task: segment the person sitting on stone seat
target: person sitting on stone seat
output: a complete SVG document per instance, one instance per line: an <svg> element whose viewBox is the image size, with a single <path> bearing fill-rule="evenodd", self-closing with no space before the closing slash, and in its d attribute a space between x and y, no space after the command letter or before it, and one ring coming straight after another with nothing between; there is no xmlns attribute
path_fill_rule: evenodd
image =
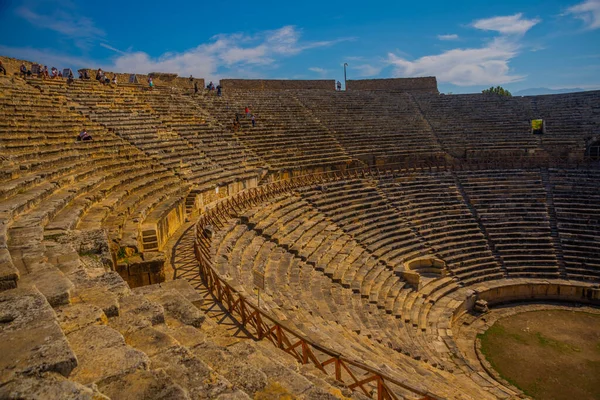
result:
<svg viewBox="0 0 600 400"><path fill-rule="evenodd" d="M84 128L80 133L78 136L77 140L80 141L90 141L92 140L92 136L88 134L86 129Z"/></svg>
<svg viewBox="0 0 600 400"><path fill-rule="evenodd" d="M4 66L3 65L2 61L0 59L0 72L2 72L5 76L6 74L6 70Z"/></svg>
<svg viewBox="0 0 600 400"><path fill-rule="evenodd" d="M104 72L99 68L97 71L96 76L96 80L101 81L99 82L104 83Z"/></svg>
<svg viewBox="0 0 600 400"><path fill-rule="evenodd" d="M250 111L249 106L246 106L244 111L247 119L248 118L250 117Z"/></svg>
<svg viewBox="0 0 600 400"><path fill-rule="evenodd" d="M58 69L57 71L56 67L52 67L51 70L51 77L52 79L56 79L58 76Z"/></svg>
<svg viewBox="0 0 600 400"><path fill-rule="evenodd" d="M27 66L26 68L25 63L22 63L20 67L20 73L24 79L27 76L31 75L31 72L27 70Z"/></svg>

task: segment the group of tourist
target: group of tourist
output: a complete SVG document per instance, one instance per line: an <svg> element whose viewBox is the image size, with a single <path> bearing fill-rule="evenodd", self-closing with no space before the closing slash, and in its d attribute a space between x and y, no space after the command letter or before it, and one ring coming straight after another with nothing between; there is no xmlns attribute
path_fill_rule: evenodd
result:
<svg viewBox="0 0 600 400"><path fill-rule="evenodd" d="M222 94L222 87L219 85L215 86L212 81L206 87L209 92L209 93L216 90L217 96L219 96L219 98Z"/></svg>
<svg viewBox="0 0 600 400"><path fill-rule="evenodd" d="M206 86L206 90L210 93L214 91L216 91L217 96L221 97L222 95L222 87L219 85L215 86L213 82L212 81ZM194 94L198 94L199 90L198 84L196 80L194 79L192 75L190 75L189 79L190 83L192 83Z"/></svg>
<svg viewBox="0 0 600 400"><path fill-rule="evenodd" d="M113 85L117 85L117 78L116 74L113 74L112 80L107 77L104 72L101 68L99 68L96 73L96 80L100 82L101 84L108 85L112 83ZM86 69L83 71L87 73ZM81 76L80 74L80 79L82 79Z"/></svg>
<svg viewBox="0 0 600 400"><path fill-rule="evenodd" d="M255 115L250 112L250 108L251 107L247 106L244 108L244 112L245 118L250 118L251 122L253 128L256 127L256 119ZM239 131L241 128L240 120L240 116L237 112L235 115L235 120L233 121L232 130L235 132Z"/></svg>

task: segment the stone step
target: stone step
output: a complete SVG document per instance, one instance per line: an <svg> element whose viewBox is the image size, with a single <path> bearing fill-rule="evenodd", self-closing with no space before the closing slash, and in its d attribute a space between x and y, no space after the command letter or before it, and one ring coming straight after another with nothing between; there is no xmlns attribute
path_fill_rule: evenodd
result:
<svg viewBox="0 0 600 400"><path fill-rule="evenodd" d="M43 294L34 287L28 288L20 288L0 292L0 314L3 322L0 328L0 348L3 355L0 359L0 381L5 383L25 379L47 372L52 372L69 378L81 362L60 327L55 313ZM7 389L0 388L0 393Z"/></svg>

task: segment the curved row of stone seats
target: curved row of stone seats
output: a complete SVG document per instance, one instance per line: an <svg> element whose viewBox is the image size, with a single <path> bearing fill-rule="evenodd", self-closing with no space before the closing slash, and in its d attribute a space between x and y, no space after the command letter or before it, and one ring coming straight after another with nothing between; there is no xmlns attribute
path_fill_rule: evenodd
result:
<svg viewBox="0 0 600 400"><path fill-rule="evenodd" d="M214 108L220 108L220 115L227 115L225 122L234 121L236 112L244 119L244 108L250 105L250 112L256 116L257 123L254 129L246 120L242 131L237 133L238 139L248 148L268 163L272 169L292 169L335 165L344 164L351 162L351 158L332 134L320 123L287 91L225 91L223 97L218 101L212 100Z"/></svg>
<svg viewBox="0 0 600 400"><path fill-rule="evenodd" d="M28 184L35 184L34 172L44 171L42 176L51 178L69 168L75 169L84 163L87 152L120 152L125 146L131 151L135 150L113 135L106 135L104 130L99 126L92 124L87 131L98 139L91 143L76 143L75 138L88 121L83 117L67 110L68 102L64 97L47 95L32 87L24 84L19 78L9 79L4 78L1 82L0 98L2 119L0 126L2 153L3 158L2 179L22 178L10 188L4 187L3 196L25 189Z"/></svg>
<svg viewBox="0 0 600 400"><path fill-rule="evenodd" d="M42 242L44 226L64 207L74 198L100 182L115 169L123 168L128 159L136 160L140 153L120 139L97 127L89 130L96 139L92 142L76 142L75 138L85 119L67 109L64 97L41 94L39 90L26 85L18 78L2 79L1 93L3 105L2 110L6 112L5 125L0 133L1 143L4 148L3 170L7 171L0 183L0 204L4 238L3 265L15 264L25 281L34 281L36 276L54 276L65 283L63 289L70 287L54 267L46 262ZM25 136L12 128L28 124L41 135ZM20 140L29 144L26 150L11 145L14 138L21 136ZM56 301L63 301L64 292L56 293ZM62 130L56 129L55 125L64 126ZM7 251L12 252L12 257L8 256ZM50 129L45 128L49 122Z"/></svg>
<svg viewBox="0 0 600 400"><path fill-rule="evenodd" d="M541 150L540 146L542 139L537 135L532 135L530 122L537 117L529 102L524 101L520 98L509 98L501 96L476 94L466 95L444 95L412 94L445 150L455 157L476 158L491 156L496 157L500 155L509 156L527 155L529 151Z"/></svg>
<svg viewBox="0 0 600 400"><path fill-rule="evenodd" d="M297 330L318 343L325 343L346 355L382 369L393 376L401 376L409 382L426 381L434 393L441 393L451 398L459 393L466 396L486 396L479 386L461 373L450 374L438 368L431 368L430 364L408 358L399 351L410 353L410 349L423 352L416 357L441 366L437 359L443 352L434 353L433 348L425 343L425 337L411 327L370 305L350 290L333 283L325 274L273 242L234 220L215 236L211 253L215 260L215 268L235 287L247 296L255 298L251 282L254 270L264 273L266 289L261 295L261 305L288 326ZM395 347L398 351L390 352L388 347Z"/></svg>
<svg viewBox="0 0 600 400"><path fill-rule="evenodd" d="M239 221L235 219L213 238L212 258L219 273L246 296L253 297L253 271L259 271L265 274L266 292L262 298L266 308L286 325L299 330L317 342L331 344L331 338L343 338L346 345L341 351L345 354L361 354L363 359L372 359L353 339L353 335L366 336L371 342L371 353L380 343L440 367L459 370L469 376L475 376L479 385L497 390L502 397L508 396L490 377L478 376L480 371L459 360L460 353L451 333L453 314L469 295L468 287L480 291L489 284L480 279L464 280L469 286L462 290L451 277L425 280L425 285L416 290L401 290L403 313L410 316L403 325L390 323L380 306L360 297L325 273L326 267L319 267L307 259L302 245L308 241L302 237L316 237L314 231L340 229L330 217L318 214L320 210L305 200L305 194L314 195L315 189L309 188L256 207L244 213ZM501 263L488 247L488 257L496 264L494 271L501 271L490 284L494 287L529 281L525 276L546 278L538 282L549 283L548 278L558 278L558 261L554 255L560 251L552 241L551 228L538 232L542 241L522 241L536 252L543 250L541 257L552 259L550 272L529 269L526 253L516 240L514 248L496 239L502 235L511 237L510 229L517 234L536 225L549 226L549 211L561 196L555 196L555 203L548 201L544 180L570 182L576 190L570 192L575 211L588 201L594 202L597 189L596 171L563 173L569 178L556 178L551 170L550 179L542 178L540 171L517 171L513 170L426 174L420 173L397 178L400 187L406 183L406 195L414 199L414 209L422 206L424 215L432 208L440 207L460 211L454 214L464 217L469 228L479 232L474 239L484 237L496 251ZM328 190L339 204L347 205L334 188L356 185L356 181L335 183ZM391 192L392 180L383 178L378 184L383 192ZM590 224L597 224L593 217L598 213L592 207ZM423 200L419 198L418 187L424 187ZM497 225L500 212L507 220ZM499 186L507 196L498 198ZM527 209L531 210L532 218L526 219ZM502 271L506 263L507 280ZM512 256L525 260L518 263ZM337 331L342 326L345 332Z"/></svg>
<svg viewBox="0 0 600 400"><path fill-rule="evenodd" d="M2 261L8 272L6 280L14 282L10 286L14 287L19 273L24 285L32 285L39 281L48 286L48 295L52 303L66 301L71 285L48 255L53 243L43 240L64 235L74 229L108 229L114 253L121 247L130 247L137 252L159 250L172 227L164 230L164 225L179 225L183 219L183 204L187 191L186 185L170 171L155 167L150 159L133 146L72 110L69 101L56 91L41 91L16 78L2 81L3 111L9 111L5 120L6 127L0 131L2 145L6 144L6 158L2 163L10 173L5 174L0 182L0 204L3 233ZM14 136L19 136L12 127L27 123L42 135L25 138L29 145L25 151L12 145ZM78 143L75 139L84 125L95 140ZM143 239L144 231L153 233L145 235L156 238L154 242ZM63 130L55 129L54 125L63 126ZM21 120L25 114L27 122ZM51 281L60 283L52 286Z"/></svg>
<svg viewBox="0 0 600 400"><path fill-rule="evenodd" d="M279 202L275 202L272 206L252 211L243 217L250 227L264 237L274 241L295 254L337 283L352 290L382 308L386 306L386 296L379 291L384 287L388 290L393 277L392 268L380 262L358 242L322 213L299 198L289 197ZM390 304L389 311L394 310Z"/></svg>
<svg viewBox="0 0 600 400"><path fill-rule="evenodd" d="M598 133L600 126L600 111L598 107L600 100L600 91L586 91L588 92L525 97L524 100L529 101L535 111L536 117L545 120L545 132L542 139L542 146L554 146L562 148L573 148L580 149L587 138Z"/></svg>
<svg viewBox="0 0 600 400"><path fill-rule="evenodd" d="M484 171L457 172L457 176L468 203L473 206L482 226L487 233L489 244L500 257L509 277L540 277L557 278L560 272L555 246L552 237L546 191L539 171L525 170L513 170L495 171L488 170Z"/></svg>
<svg viewBox="0 0 600 400"><path fill-rule="evenodd" d="M451 290L456 286L452 278L424 280L428 282L417 291L366 253L364 249L332 223L328 223L323 216L294 195L258 209L253 209L241 216L245 224L232 226L220 240L213 259L217 260L217 267L223 276L230 276L237 273L228 270L228 266L235 267L254 259L260 259L257 268L279 256L262 255L256 250L266 245L271 247L276 245L286 250L287 257L294 257L330 279L323 279L331 288L332 293L324 297L341 306L344 302L352 305L344 307L348 310L358 305L359 309L344 315L342 321L337 314L329 317L356 332L375 339L418 359L427 359L430 363L443 367L448 364L439 360L439 356L426 353L427 346L416 346L412 344L413 328L419 327L419 317L411 305L427 302L439 290ZM317 230L331 233L332 237L322 239L310 230L319 224L326 224ZM251 274L252 268L245 268L247 276L236 275L233 280L245 281L252 278ZM321 243L329 243L330 248L320 252L324 255L314 261L313 255L320 250ZM355 298L352 302L336 299L341 291ZM365 319L351 320L354 315L367 315ZM404 340L400 336L405 329ZM380 332L386 333L381 337Z"/></svg>
<svg viewBox="0 0 600 400"><path fill-rule="evenodd" d="M596 280L600 278L600 261L598 256L600 245L600 171L594 170L549 170L549 177L556 213L558 233L563 254L567 278L576 279Z"/></svg>
<svg viewBox="0 0 600 400"><path fill-rule="evenodd" d="M406 219L400 218L383 194L379 191L375 182L358 180L354 181L341 181L302 191L303 197L315 207L329 217L349 235L365 246L370 253L396 270L401 270L402 263L408 260L429 254L431 251L418 233L414 231Z"/></svg>
<svg viewBox="0 0 600 400"><path fill-rule="evenodd" d="M229 230L218 240L219 244L215 251L214 258L217 262L216 266L222 273L234 282L242 282L251 278L253 269L264 273L267 290L267 296L273 290L288 286L294 289L295 297L289 300L297 304L315 305L316 309L308 310L314 315L318 315L325 320L339 324L356 333L377 341L404 353L419 358L407 332L401 322L378 311L376 307L372 310L368 301L361 301L360 296L335 284L323 274L284 249L241 224L235 224L235 220ZM276 301L278 307L285 309L291 306ZM237 269L232 269L231 265L238 265ZM242 286L239 290L246 291Z"/></svg>
<svg viewBox="0 0 600 400"><path fill-rule="evenodd" d="M230 399L267 398L275 395L306 399L343 399L347 396L362 400L311 367L298 368L288 355L267 345L233 337L201 312L202 298L186 281L173 281L132 290L115 272L105 272L104 268L90 265L90 258L84 268L81 264L70 275L74 285L69 303L52 307L36 288L7 290L0 293L0 313L3 323L0 327L0 346L3 356L0 360L0 398L116 399L139 398L199 399L203 398Z"/></svg>
<svg viewBox="0 0 600 400"><path fill-rule="evenodd" d="M447 293L459 287L452 277L437 279L421 278L424 283L417 292L396 276L385 271L375 258L357 258L356 250L361 254L367 254L361 246L364 242L356 232L339 233L339 229L330 218L317 213L323 209L310 207L294 195L285 199L249 212L247 218L249 225L258 232L299 257L343 287L352 288L375 307L398 318L402 318L404 322L422 330L426 330L426 312L422 314L420 306L434 303L439 293ZM335 188L329 187L325 193L332 196L331 205L345 205L344 200L335 192ZM386 221L391 224L401 222L388 212L372 221ZM355 188L360 187L361 182L352 181L341 184ZM436 364L445 365L434 357L423 357ZM406 353L421 358L421 352L412 350ZM228 259L234 265L238 265L238 258ZM248 243L241 243L239 248L247 248ZM220 272L226 274L226 262ZM423 247L419 254L428 254ZM232 248L231 244L226 244L224 248ZM491 274L486 279L498 277ZM358 243L351 239L348 234L352 235ZM321 258L313 257L320 252ZM473 274L480 275L482 271L477 271ZM413 348L427 348L426 345ZM402 242L396 238L394 242ZM371 332L363 328L362 331Z"/></svg>
<svg viewBox="0 0 600 400"><path fill-rule="evenodd" d="M223 167L225 173L220 178L221 182L226 183L233 179L243 179L248 176L256 176L257 169L266 167L264 163L252 152L244 147L236 137L224 127L220 126L210 112L200 107L198 103L189 97L176 92L153 91L145 93L145 100L155 111L164 124L201 150L214 162Z"/></svg>
<svg viewBox="0 0 600 400"><path fill-rule="evenodd" d="M294 92L295 96L306 106L319 121L332 131L339 142L351 155L360 159L406 157L428 157L441 152L435 136L408 94L398 93L355 91L339 92L309 90Z"/></svg>
<svg viewBox="0 0 600 400"><path fill-rule="evenodd" d="M172 131L168 129L150 107L143 101L141 88L128 86L122 87L113 87L102 85L94 81L76 81L70 85L62 82L62 89L68 98L75 102L74 107L81 113L92 120L101 124L143 151L162 165L174 171L191 184L200 185L217 180L223 170L214 163L201 151ZM58 85L51 81L45 81L41 84L53 88Z"/></svg>
<svg viewBox="0 0 600 400"><path fill-rule="evenodd" d="M392 179L381 179L378 183L378 187L398 214L402 216L432 250L434 255L445 262L451 273L467 285L478 280L494 279L504 277L499 264L490 250L487 238L476 220L476 216L463 197L458 187L454 176L450 173L414 173Z"/></svg>

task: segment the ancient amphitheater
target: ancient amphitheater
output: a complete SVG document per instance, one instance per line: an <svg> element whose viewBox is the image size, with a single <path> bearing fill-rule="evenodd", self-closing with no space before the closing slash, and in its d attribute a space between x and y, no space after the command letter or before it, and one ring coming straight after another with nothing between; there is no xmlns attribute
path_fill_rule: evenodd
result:
<svg viewBox="0 0 600 400"><path fill-rule="evenodd" d="M600 302L600 92L513 98L484 95L440 95L434 78L348 81L348 92L335 92L333 81L222 81L223 97L210 93L192 94L188 79L155 73L155 91L136 83L105 86L95 81L23 79L13 74L19 62L2 58L10 73L0 79L0 398L21 399L345 399L486 399L523 397L523 393L501 378L481 359L476 334L486 329L497 304L536 301L536 308L559 301L594 310ZM232 130L232 122L247 104L257 117L257 127L242 117L240 130ZM544 119L545 133L533 135L531 120ZM74 139L84 126L95 140L81 143Z"/></svg>

